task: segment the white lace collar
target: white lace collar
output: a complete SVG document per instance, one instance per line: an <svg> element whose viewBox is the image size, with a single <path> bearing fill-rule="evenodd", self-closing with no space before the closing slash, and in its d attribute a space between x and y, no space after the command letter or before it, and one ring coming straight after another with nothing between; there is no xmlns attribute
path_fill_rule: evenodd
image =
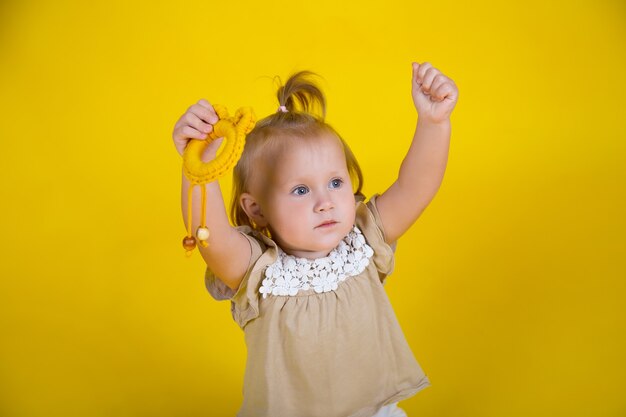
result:
<svg viewBox="0 0 626 417"><path fill-rule="evenodd" d="M259 290L265 299L268 295L281 296L295 296L301 290L314 289L316 293L329 292L337 289L339 282L343 281L348 277L357 275L364 271L373 255L373 250L366 242L362 232L355 226L352 230L327 257L312 260L289 255L278 248L279 255L277 260L266 268L265 277Z"/></svg>

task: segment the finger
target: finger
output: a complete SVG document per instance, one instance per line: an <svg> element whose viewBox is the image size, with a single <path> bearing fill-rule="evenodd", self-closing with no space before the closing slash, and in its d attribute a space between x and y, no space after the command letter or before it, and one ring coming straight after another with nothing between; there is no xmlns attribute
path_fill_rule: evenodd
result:
<svg viewBox="0 0 626 417"><path fill-rule="evenodd" d="M206 134L198 131L194 128L186 125L178 128L173 132L173 136L174 142L178 144L182 144L186 145L187 142L191 139L197 139L202 140L206 139Z"/></svg>
<svg viewBox="0 0 626 417"><path fill-rule="evenodd" d="M412 81L418 84L420 84L422 83L417 80L417 76L420 65L419 63L413 62L412 65Z"/></svg>
<svg viewBox="0 0 626 417"><path fill-rule="evenodd" d="M443 101L446 99L455 99L455 87L452 82L446 82L438 87L437 90L432 92L432 96L436 98L439 101Z"/></svg>
<svg viewBox="0 0 626 417"><path fill-rule="evenodd" d="M427 92L431 91L431 86L434 79L438 74L440 74L439 70L433 67L430 67L426 72L423 78L422 89L423 90Z"/></svg>
<svg viewBox="0 0 626 417"><path fill-rule="evenodd" d="M213 107L209 101L205 99L200 99L197 103L197 105L209 110L209 119L211 120L206 120L212 124L216 123L219 118L216 113Z"/></svg>
<svg viewBox="0 0 626 417"><path fill-rule="evenodd" d="M219 119L214 109L210 103L206 99L201 99L199 102L191 106L188 110L193 113L206 123L213 124L217 123Z"/></svg>
<svg viewBox="0 0 626 417"><path fill-rule="evenodd" d="M207 134L203 133L192 127L187 125L182 127L177 131L174 138L180 141L188 139L197 139L201 140L206 139Z"/></svg>
<svg viewBox="0 0 626 417"><path fill-rule="evenodd" d="M434 77L434 78L431 84L430 89L431 95L435 98L439 98L436 93L436 92L440 87L440 86L448 81L448 78L444 75L440 73Z"/></svg>
<svg viewBox="0 0 626 417"><path fill-rule="evenodd" d="M220 144L221 145L225 138L223 137L219 137L221 138L218 138L212 142L210 142L219 148Z"/></svg>
<svg viewBox="0 0 626 417"><path fill-rule="evenodd" d="M206 109L211 109L213 108L210 102L207 100L203 98L204 99L200 99L197 103L204 107L208 108Z"/></svg>
<svg viewBox="0 0 626 417"><path fill-rule="evenodd" d="M425 74L429 68L432 68L432 64L428 62L423 62L425 63L420 64L417 75L417 78L418 82L423 83Z"/></svg>
<svg viewBox="0 0 626 417"><path fill-rule="evenodd" d="M206 122L199 116L192 112L187 112L184 116L184 125L190 126L194 128L198 131L202 133L210 133L213 129L212 124Z"/></svg>

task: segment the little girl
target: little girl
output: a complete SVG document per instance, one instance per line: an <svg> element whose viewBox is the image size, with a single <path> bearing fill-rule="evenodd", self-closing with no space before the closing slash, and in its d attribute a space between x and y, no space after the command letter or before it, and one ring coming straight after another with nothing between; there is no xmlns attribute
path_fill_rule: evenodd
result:
<svg viewBox="0 0 626 417"><path fill-rule="evenodd" d="M307 72L295 73L278 91L279 110L258 122L249 134L241 158L235 168L231 215L235 228L230 225L218 182L207 184L206 224L210 231L207 247L198 248L207 265L205 280L209 293L217 300L230 300L233 318L244 331L248 353L240 417L338 417L407 416L396 404L430 385L402 333L382 284L394 268L394 242L413 224L436 194L444 175L450 139L450 116L459 95L454 82L428 63L413 63L412 96L419 117L412 144L401 166L397 180L382 194L373 196L366 202L362 194L362 176L356 158L336 131L324 121L326 100ZM202 99L190 107L176 123L173 134L174 143L181 156L189 139L204 139L218 119L210 103ZM186 225L188 182L183 174L182 211ZM219 140L209 146L202 160L209 161L216 156ZM200 195L194 195L194 212L200 209ZM199 219L194 219L192 231L199 227ZM313 114L314 109L321 110L321 116Z"/></svg>

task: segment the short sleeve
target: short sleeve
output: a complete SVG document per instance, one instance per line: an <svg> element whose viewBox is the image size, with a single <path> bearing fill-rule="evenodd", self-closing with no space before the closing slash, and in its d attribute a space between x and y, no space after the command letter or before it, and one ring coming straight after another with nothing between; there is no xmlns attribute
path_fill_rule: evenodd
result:
<svg viewBox="0 0 626 417"><path fill-rule="evenodd" d="M384 228L376 205L376 199L379 195L373 195L368 202L357 202L356 224L364 235L367 242L372 248L374 252L373 261L377 269L381 282L385 283L386 277L394 270L394 260L395 242L390 245L385 242Z"/></svg>
<svg viewBox="0 0 626 417"><path fill-rule="evenodd" d="M251 255L248 268L237 290L233 290L225 284L207 267L205 274L205 284L208 291L215 300L230 300L233 318L243 330L247 323L259 315L259 288L264 275L265 268L277 259L278 253L276 244L270 239L246 226L236 228L248 241L251 248Z"/></svg>

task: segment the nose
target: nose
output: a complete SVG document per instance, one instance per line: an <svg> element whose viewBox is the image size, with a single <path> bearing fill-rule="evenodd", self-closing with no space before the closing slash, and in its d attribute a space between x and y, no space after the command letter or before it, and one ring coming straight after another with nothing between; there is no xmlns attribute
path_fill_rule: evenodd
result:
<svg viewBox="0 0 626 417"><path fill-rule="evenodd" d="M333 201L331 197L328 192L324 193L321 193L318 198L315 205L315 212L323 212L328 211L334 208L335 206Z"/></svg>

